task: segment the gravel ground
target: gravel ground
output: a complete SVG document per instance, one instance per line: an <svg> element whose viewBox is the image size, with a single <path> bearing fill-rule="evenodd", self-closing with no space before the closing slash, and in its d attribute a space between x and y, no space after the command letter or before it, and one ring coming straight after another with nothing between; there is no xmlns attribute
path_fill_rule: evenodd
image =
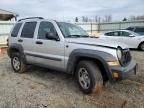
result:
<svg viewBox="0 0 144 108"><path fill-rule="evenodd" d="M10 60L6 54L1 55L0 58L0 108L144 108L144 56L143 58L144 52L134 51L132 51L132 54L135 59L139 64L139 69L137 75L130 78L126 80L116 83L108 83L106 87L104 87L102 92L101 95L85 95L82 93L74 82L72 76L63 73L57 72L43 68L32 66L26 73L22 74L14 73L11 67Z"/></svg>

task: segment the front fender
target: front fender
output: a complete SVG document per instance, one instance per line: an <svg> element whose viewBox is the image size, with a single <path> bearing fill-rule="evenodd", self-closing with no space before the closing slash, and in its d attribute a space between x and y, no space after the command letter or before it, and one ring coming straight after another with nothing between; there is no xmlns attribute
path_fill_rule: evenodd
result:
<svg viewBox="0 0 144 108"><path fill-rule="evenodd" d="M92 59L95 59L100 61L105 69L108 77L109 78L111 79L112 78L110 69L107 63L107 61L115 61L116 59L114 56L108 53L101 51L94 50L84 49L77 49L71 52L73 53L70 54L67 66L67 72L73 74L73 72L75 68L77 61L78 60L80 59L78 58L84 57Z"/></svg>

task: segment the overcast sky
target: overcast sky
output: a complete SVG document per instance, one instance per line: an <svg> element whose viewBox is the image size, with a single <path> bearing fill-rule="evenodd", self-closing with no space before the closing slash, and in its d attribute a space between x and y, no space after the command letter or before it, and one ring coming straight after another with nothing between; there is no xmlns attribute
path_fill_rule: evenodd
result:
<svg viewBox="0 0 144 108"><path fill-rule="evenodd" d="M3 9L15 12L15 13L19 14L20 18L25 17L36 16L40 16L51 19L68 19L76 17L87 16L92 17L97 15L98 16L111 15L113 16L113 20L122 20L124 16L125 17L126 17L134 15L144 15L144 0L0 0L0 8Z"/></svg>

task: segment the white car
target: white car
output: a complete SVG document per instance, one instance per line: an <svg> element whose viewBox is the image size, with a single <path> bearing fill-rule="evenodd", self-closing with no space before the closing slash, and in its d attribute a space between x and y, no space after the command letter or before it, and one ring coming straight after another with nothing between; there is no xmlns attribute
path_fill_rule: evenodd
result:
<svg viewBox="0 0 144 108"><path fill-rule="evenodd" d="M101 38L117 42L121 42L127 44L129 48L137 48L144 51L144 35L140 35L132 31L126 30L115 30L117 31L113 31L107 32L100 36L100 38Z"/></svg>

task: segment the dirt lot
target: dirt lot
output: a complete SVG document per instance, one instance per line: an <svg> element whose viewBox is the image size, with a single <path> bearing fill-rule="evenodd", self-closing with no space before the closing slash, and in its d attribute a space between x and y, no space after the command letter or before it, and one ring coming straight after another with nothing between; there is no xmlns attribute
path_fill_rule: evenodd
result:
<svg viewBox="0 0 144 108"><path fill-rule="evenodd" d="M144 108L144 52L134 51L132 51L132 54L139 64L139 69L137 75L128 79L127 80L112 84L107 84L107 86L103 88L103 92L99 95L85 95L82 93L74 82L72 76L63 73L57 72L42 68L33 66L26 72L28 73L20 74L14 73L12 69L10 64L10 60L7 56L6 54L1 55L0 58L0 108Z"/></svg>

